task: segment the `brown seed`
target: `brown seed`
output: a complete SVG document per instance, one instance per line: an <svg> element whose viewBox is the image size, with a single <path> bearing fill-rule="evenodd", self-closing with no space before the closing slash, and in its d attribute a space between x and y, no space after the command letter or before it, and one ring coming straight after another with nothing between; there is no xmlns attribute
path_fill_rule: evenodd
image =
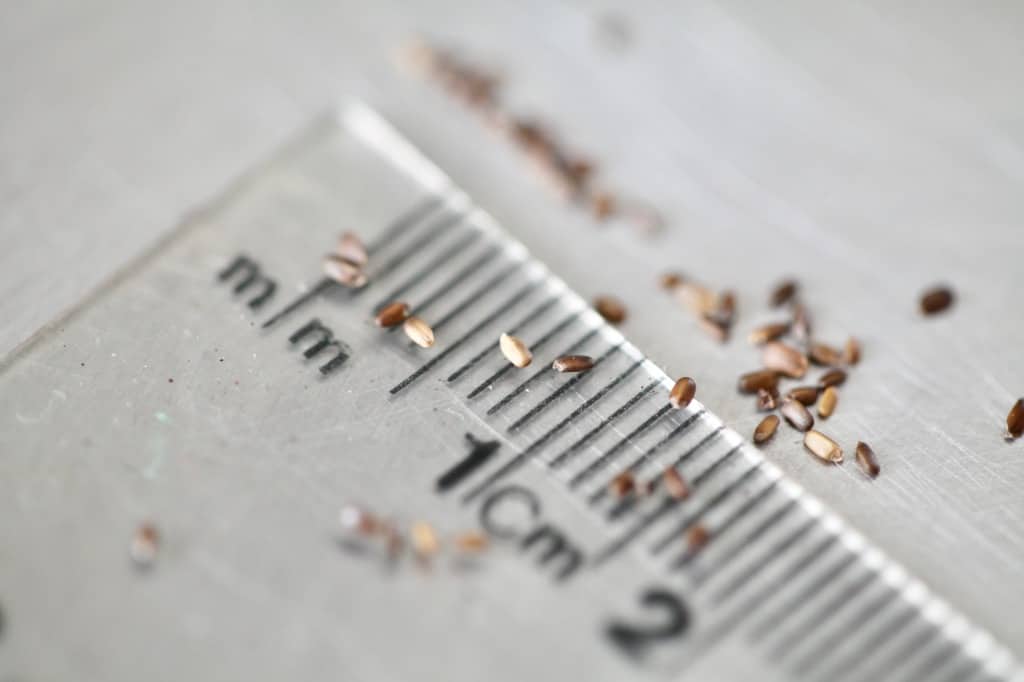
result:
<svg viewBox="0 0 1024 682"><path fill-rule="evenodd" d="M675 500L684 500L690 495L690 489L685 480L675 468L671 467L664 471L663 476L665 487L668 494Z"/></svg>
<svg viewBox="0 0 1024 682"><path fill-rule="evenodd" d="M151 566L155 562L159 546L159 532L151 522L145 522L138 527L134 535L129 550L131 558L138 566L143 568Z"/></svg>
<svg viewBox="0 0 1024 682"><path fill-rule="evenodd" d="M768 342L778 339L789 331L790 325L789 321L780 323L770 323L757 328L750 332L748 339L752 345L762 345Z"/></svg>
<svg viewBox="0 0 1024 682"><path fill-rule="evenodd" d="M674 289L677 298L689 311L698 316L702 316L712 311L716 303L717 297L710 289L691 281L684 281Z"/></svg>
<svg viewBox="0 0 1024 682"><path fill-rule="evenodd" d="M791 426L799 431L806 432L814 425L814 418L804 405L798 401L791 399L785 399L780 408L780 412L782 415Z"/></svg>
<svg viewBox="0 0 1024 682"><path fill-rule="evenodd" d="M504 333L499 338L499 345L502 352L508 361L518 368L525 368L532 362L532 353L523 341L517 337Z"/></svg>
<svg viewBox="0 0 1024 682"><path fill-rule="evenodd" d="M594 309L610 324L617 325L621 323L625 320L627 315L625 306L615 298L607 296L598 296L594 302Z"/></svg>
<svg viewBox="0 0 1024 682"><path fill-rule="evenodd" d="M394 523L390 521L385 521L381 523L379 531L383 538L388 559L393 562L398 560L405 546L405 541L402 534Z"/></svg>
<svg viewBox="0 0 1024 682"><path fill-rule="evenodd" d="M806 406L812 406L817 401L819 393L819 386L800 386L792 389L786 393L786 398L795 400Z"/></svg>
<svg viewBox="0 0 1024 682"><path fill-rule="evenodd" d="M714 310L709 315L709 317L724 326L729 328L734 320L736 304L734 292L728 290L721 293L717 299Z"/></svg>
<svg viewBox="0 0 1024 682"><path fill-rule="evenodd" d="M840 364L841 360L841 354L839 350L827 344L819 342L815 342L808 345L808 355L810 360L816 364L827 366L834 366Z"/></svg>
<svg viewBox="0 0 1024 682"><path fill-rule="evenodd" d="M556 371L564 373L573 373L586 371L592 368L594 364L594 360L590 356L584 355L568 355L560 357L553 361L552 368Z"/></svg>
<svg viewBox="0 0 1024 682"><path fill-rule="evenodd" d="M409 307L403 302L397 301L389 304L380 309L375 318L376 325L383 328L388 328L396 326L404 322L408 316L409 312Z"/></svg>
<svg viewBox="0 0 1024 682"><path fill-rule="evenodd" d="M765 368L779 372L793 378L801 378L806 374L808 367L808 358L796 348L780 342L776 341L765 345L762 354L762 362Z"/></svg>
<svg viewBox="0 0 1024 682"><path fill-rule="evenodd" d="M351 504L347 504L340 509L339 514L339 523L343 531L350 536L368 536L374 534L381 528L381 524L373 514L358 506Z"/></svg>
<svg viewBox="0 0 1024 682"><path fill-rule="evenodd" d="M806 309L802 304L797 304L794 308L791 329L794 337L800 343L805 344L809 342L811 335L811 324L809 314Z"/></svg>
<svg viewBox="0 0 1024 682"><path fill-rule="evenodd" d="M954 300L954 295L951 289L941 286L930 289L923 294L920 299L920 308L922 313L926 315L933 315L941 312L950 307Z"/></svg>
<svg viewBox="0 0 1024 682"><path fill-rule="evenodd" d="M778 307L790 301L796 295L798 288L797 283L793 280L784 280L775 287L772 292L770 298L770 304L774 307Z"/></svg>
<svg viewBox="0 0 1024 682"><path fill-rule="evenodd" d="M591 201L593 216L599 220L604 220L612 216L616 210L616 203L613 195L603 191L592 194Z"/></svg>
<svg viewBox="0 0 1024 682"><path fill-rule="evenodd" d="M738 382L738 390L742 393L754 393L762 389L770 391L776 389L778 382L778 373L772 370L763 370L749 372L740 376Z"/></svg>
<svg viewBox="0 0 1024 682"><path fill-rule="evenodd" d="M334 254L328 254L324 260L323 267L325 275L332 280L349 288L360 288L366 284L367 278L361 267Z"/></svg>
<svg viewBox="0 0 1024 682"><path fill-rule="evenodd" d="M474 530L463 532L455 536L452 543L455 549L461 553L466 554L478 554L487 549L489 542L487 535L483 532Z"/></svg>
<svg viewBox="0 0 1024 682"><path fill-rule="evenodd" d="M877 458L872 448L867 444L863 442L858 442L855 449L856 460L865 474L871 478L877 477L880 472L880 466L878 463Z"/></svg>
<svg viewBox="0 0 1024 682"><path fill-rule="evenodd" d="M334 253L343 260L347 261L361 268L365 267L368 261L368 255L365 246L359 237L354 232L345 232L340 239Z"/></svg>
<svg viewBox="0 0 1024 682"><path fill-rule="evenodd" d="M778 404L778 400L779 394L777 389L771 388L773 389L758 389L757 394L757 409L760 411L771 411L775 410Z"/></svg>
<svg viewBox="0 0 1024 682"><path fill-rule="evenodd" d="M694 380L689 377L682 377L676 381L670 392L669 402L674 407L678 409L685 408L694 398L697 386Z"/></svg>
<svg viewBox="0 0 1024 682"><path fill-rule="evenodd" d="M1024 399L1018 399L1011 408L1008 414L1006 421L1007 428L1005 435L1006 440L1012 440L1021 437L1024 433Z"/></svg>
<svg viewBox="0 0 1024 682"><path fill-rule="evenodd" d="M623 471L614 478L608 486L613 495L620 499L630 494L635 488L635 479L633 475L630 471Z"/></svg>
<svg viewBox="0 0 1024 682"><path fill-rule="evenodd" d="M818 407L818 414L823 419L829 418L834 412L838 399L838 390L833 386L829 386L823 392L820 403Z"/></svg>
<svg viewBox="0 0 1024 682"><path fill-rule="evenodd" d="M710 540L710 533L702 524L696 524L689 529L686 534L686 543L690 552L696 552L703 548Z"/></svg>
<svg viewBox="0 0 1024 682"><path fill-rule="evenodd" d="M428 522L418 521L413 523L410 529L410 542L417 557L424 561L428 560L438 552L440 548L440 542L436 532Z"/></svg>
<svg viewBox="0 0 1024 682"><path fill-rule="evenodd" d="M834 368L823 373L819 380L818 385L822 388L826 388L830 386L839 386L843 384L847 378L847 374L845 370L838 368Z"/></svg>
<svg viewBox="0 0 1024 682"><path fill-rule="evenodd" d="M837 443L819 431L809 430L805 433L804 440L804 444L805 448L821 460L828 462L837 464L843 462L843 454L841 449Z"/></svg>
<svg viewBox="0 0 1024 682"><path fill-rule="evenodd" d="M753 440L755 444L761 444L768 441L775 433L779 424L779 419L777 415L772 414L765 417L756 427L753 436Z"/></svg>
<svg viewBox="0 0 1024 682"><path fill-rule="evenodd" d="M859 363L861 352L860 344L857 339L851 336L846 342L844 347L843 358L844 363L851 366Z"/></svg>
<svg viewBox="0 0 1024 682"><path fill-rule="evenodd" d="M658 284L659 282L659 287L668 291L672 291L678 287L684 282L684 278L679 273L665 273L659 277Z"/></svg>
<svg viewBox="0 0 1024 682"><path fill-rule="evenodd" d="M729 329L728 325L710 315L702 315L699 321L700 326L705 333L714 340L720 343L724 343L728 339Z"/></svg>
<svg viewBox="0 0 1024 682"><path fill-rule="evenodd" d="M403 324L403 330L410 339L416 344L427 349L435 344L435 338L434 333L430 326L421 318L415 316L411 316L406 319Z"/></svg>

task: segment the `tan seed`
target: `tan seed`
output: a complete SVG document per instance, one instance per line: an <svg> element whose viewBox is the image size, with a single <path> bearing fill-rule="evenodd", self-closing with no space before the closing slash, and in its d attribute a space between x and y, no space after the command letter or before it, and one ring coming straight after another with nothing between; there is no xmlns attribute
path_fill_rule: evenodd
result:
<svg viewBox="0 0 1024 682"><path fill-rule="evenodd" d="M668 494L675 500L685 500L690 494L690 488L680 473L673 467L664 470L663 476L665 487Z"/></svg>
<svg viewBox="0 0 1024 682"><path fill-rule="evenodd" d="M797 283L793 280L784 280L775 287L772 292L770 298L770 304L774 307L778 307L783 305L793 299L798 289Z"/></svg>
<svg viewBox="0 0 1024 682"><path fill-rule="evenodd" d="M625 306L618 300L612 297L606 296L600 296L594 300L594 308L605 320L611 324L616 325L620 324L625 320L627 315Z"/></svg>
<svg viewBox="0 0 1024 682"><path fill-rule="evenodd" d="M703 525L698 524L691 527L686 534L686 544L690 552L696 552L706 546L710 540L710 533Z"/></svg>
<svg viewBox="0 0 1024 682"><path fill-rule="evenodd" d="M590 369L594 366L594 360L590 356L584 355L568 355L560 357L553 361L552 368L556 371L564 373L573 373L586 371Z"/></svg>
<svg viewBox="0 0 1024 682"><path fill-rule="evenodd" d="M366 284L367 278L361 267L334 254L328 254L324 260L323 267L325 275L330 279L349 288L360 288Z"/></svg>
<svg viewBox="0 0 1024 682"><path fill-rule="evenodd" d="M877 477L880 472L880 467L873 449L867 444L863 442L858 442L855 451L856 461L865 474L871 478Z"/></svg>
<svg viewBox="0 0 1024 682"><path fill-rule="evenodd" d="M768 342L776 340L788 332L790 327L790 323L786 322L780 323L770 323L757 328L750 332L748 339L752 345L762 345Z"/></svg>
<svg viewBox="0 0 1024 682"><path fill-rule="evenodd" d="M791 426L799 431L806 432L814 425L814 418L804 405L798 401L791 399L785 399L780 408L780 412L782 415Z"/></svg>
<svg viewBox="0 0 1024 682"><path fill-rule="evenodd" d="M844 363L851 366L859 363L861 354L861 348L858 340L851 336L846 342L844 347L843 358Z"/></svg>
<svg viewBox="0 0 1024 682"><path fill-rule="evenodd" d="M375 322L378 327L387 328L396 326L404 322L408 316L409 312L409 307L403 302L397 301L389 304L380 309L375 318Z"/></svg>
<svg viewBox="0 0 1024 682"><path fill-rule="evenodd" d="M838 368L834 368L823 373L819 380L819 387L826 388L830 386L839 386L843 384L847 378L847 374L845 370Z"/></svg>
<svg viewBox="0 0 1024 682"><path fill-rule="evenodd" d="M418 521L413 523L410 529L410 543L418 558L422 560L428 560L438 552L440 548L440 541L435 530L428 522Z"/></svg>
<svg viewBox="0 0 1024 682"><path fill-rule="evenodd" d="M841 360L841 352L832 346L819 342L815 342L808 345L808 355L810 360L816 364L827 366L834 366L840 364Z"/></svg>
<svg viewBox="0 0 1024 682"><path fill-rule="evenodd" d="M480 531L474 531L463 532L455 536L452 543L455 549L461 553L466 554L478 554L487 549L489 542L487 535Z"/></svg>
<svg viewBox="0 0 1024 682"><path fill-rule="evenodd" d="M765 345L762 354L762 362L765 368L779 372L793 378L801 378L806 374L808 367L808 358L796 348L780 342L776 341Z"/></svg>
<svg viewBox="0 0 1024 682"><path fill-rule="evenodd" d="M532 353L524 342L517 337L504 333L499 337L499 345L502 352L508 361L518 368L525 368L532 362Z"/></svg>
<svg viewBox="0 0 1024 682"><path fill-rule="evenodd" d="M755 429L753 436L753 440L755 444L761 444L768 441L775 433L778 427L780 421L777 415L771 414L763 418Z"/></svg>
<svg viewBox="0 0 1024 682"><path fill-rule="evenodd" d="M635 488L635 479L632 473L628 471L623 471L614 478L609 485L609 489L614 496L620 499L630 494Z"/></svg>
<svg viewBox="0 0 1024 682"><path fill-rule="evenodd" d="M770 391L776 389L778 382L778 373L772 370L757 370L742 375L739 377L737 389L742 393L755 393L762 389Z"/></svg>
<svg viewBox="0 0 1024 682"><path fill-rule="evenodd" d="M365 246L359 237L354 232L346 232L341 237L335 250L335 255L361 268L365 267L368 261L368 255Z"/></svg>
<svg viewBox="0 0 1024 682"><path fill-rule="evenodd" d="M837 443L830 438L819 431L810 430L805 433L804 440L804 444L806 449L820 459L824 461L837 464L843 462L843 454L841 449Z"/></svg>
<svg viewBox="0 0 1024 682"><path fill-rule="evenodd" d="M684 281L674 289L675 294L678 300L692 313L699 316L702 316L712 311L716 303L717 297L710 289L691 281Z"/></svg>
<svg viewBox="0 0 1024 682"><path fill-rule="evenodd" d="M1024 399L1018 399L1011 408L1008 414L1006 421L1007 426L1005 436L1006 440L1012 440L1021 437L1024 433Z"/></svg>
<svg viewBox="0 0 1024 682"><path fill-rule="evenodd" d="M423 319L412 315L403 322L403 330L410 339L416 344L427 349L435 344L435 337L432 329Z"/></svg>
<svg viewBox="0 0 1024 682"><path fill-rule="evenodd" d="M616 204L614 196L607 192L597 192L591 198L591 206L594 217L600 220L605 220L613 215L616 210Z"/></svg>
<svg viewBox="0 0 1024 682"><path fill-rule="evenodd" d="M159 546L159 532L152 523L146 522L138 526L129 549L130 557L139 567L144 568L151 566L155 562Z"/></svg>
<svg viewBox="0 0 1024 682"><path fill-rule="evenodd" d="M677 273L666 273L660 276L658 282L660 288L669 291L673 291L684 282L683 276Z"/></svg>
<svg viewBox="0 0 1024 682"><path fill-rule="evenodd" d="M800 386L792 389L786 393L786 398L795 400L806 406L812 406L817 401L819 394L819 390L818 386Z"/></svg>
<svg viewBox="0 0 1024 682"><path fill-rule="evenodd" d="M811 335L811 324L809 314L804 305L798 304L794 307L791 329L794 337L799 343L804 344L809 342Z"/></svg>
<svg viewBox="0 0 1024 682"><path fill-rule="evenodd" d="M670 392L669 402L672 406L678 409L685 408L694 398L697 386L694 380L689 377L681 377L673 386Z"/></svg>
<svg viewBox="0 0 1024 682"><path fill-rule="evenodd" d="M758 389L757 394L757 409L760 411L771 411L775 410L778 404L778 399L779 395L777 389Z"/></svg>
<svg viewBox="0 0 1024 682"><path fill-rule="evenodd" d="M720 343L724 343L728 339L729 329L728 325L710 315L702 315L699 321L702 330L712 339Z"/></svg>
<svg viewBox="0 0 1024 682"><path fill-rule="evenodd" d="M838 391L834 386L830 386L825 389L822 395L820 403L818 407L818 414L823 419L829 418L834 412L838 399Z"/></svg>
<svg viewBox="0 0 1024 682"><path fill-rule="evenodd" d="M932 315L940 313L950 307L954 300L954 295L951 289L944 287L935 287L927 291L921 296L920 303L921 312L926 315Z"/></svg>

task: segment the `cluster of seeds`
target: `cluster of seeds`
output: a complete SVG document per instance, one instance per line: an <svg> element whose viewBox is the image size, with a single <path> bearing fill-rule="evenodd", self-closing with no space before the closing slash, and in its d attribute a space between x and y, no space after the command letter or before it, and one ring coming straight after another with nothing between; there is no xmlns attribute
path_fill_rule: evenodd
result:
<svg viewBox="0 0 1024 682"><path fill-rule="evenodd" d="M678 273L668 273L661 277L659 283L662 288L670 293L690 312L694 315L702 330L711 338L724 344L728 340L736 315L735 293L730 290L716 292L697 282L684 277Z"/></svg>

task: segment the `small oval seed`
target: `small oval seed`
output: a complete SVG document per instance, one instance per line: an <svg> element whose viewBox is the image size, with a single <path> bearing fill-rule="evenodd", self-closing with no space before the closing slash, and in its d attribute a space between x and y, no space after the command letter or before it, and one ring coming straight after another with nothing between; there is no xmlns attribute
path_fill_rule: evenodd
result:
<svg viewBox="0 0 1024 682"><path fill-rule="evenodd" d="M838 390L833 386L827 387L822 395L820 403L818 407L818 414L823 420L828 418L834 413L838 398Z"/></svg>
<svg viewBox="0 0 1024 682"><path fill-rule="evenodd" d="M712 291L703 286L691 281L684 281L674 289L677 298L689 311L698 316L702 316L712 311L716 301L716 296Z"/></svg>
<svg viewBox="0 0 1024 682"><path fill-rule="evenodd" d="M403 330L410 339L416 344L427 349L435 344L435 338L434 333L430 326L421 318L412 315L403 322Z"/></svg>
<svg viewBox="0 0 1024 682"><path fill-rule="evenodd" d="M754 393L762 389L770 391L776 389L778 382L778 374L772 370L757 370L740 376L738 382L738 390L742 393Z"/></svg>
<svg viewBox="0 0 1024 682"><path fill-rule="evenodd" d="M921 296L920 303L921 312L926 315L933 315L941 312L950 307L954 299L954 295L951 289L940 286L928 290Z"/></svg>
<svg viewBox="0 0 1024 682"><path fill-rule="evenodd" d="M155 562L159 546L159 533L156 527L151 523L145 522L138 527L133 537L129 550L131 559L141 568L148 568Z"/></svg>
<svg viewBox="0 0 1024 682"><path fill-rule="evenodd" d="M806 449L820 459L824 461L837 464L843 462L843 454L841 449L837 443L830 438L819 431L810 430L805 433L804 440L804 444Z"/></svg>
<svg viewBox="0 0 1024 682"><path fill-rule="evenodd" d="M804 405L798 401L791 399L785 399L780 408L780 412L782 415L791 426L799 431L805 432L812 428L814 422L814 418Z"/></svg>
<svg viewBox="0 0 1024 682"><path fill-rule="evenodd" d="M353 536L368 536L376 533L380 526L380 524L376 517L370 512L354 504L347 504L339 510L339 524L346 535Z"/></svg>
<svg viewBox="0 0 1024 682"><path fill-rule="evenodd" d="M609 485L610 492L617 498L621 499L634 491L636 482L632 473L628 470L622 472L615 477Z"/></svg>
<svg viewBox="0 0 1024 682"><path fill-rule="evenodd" d="M855 365L860 361L861 350L859 342L856 338L850 337L846 342L844 347L843 360L849 366Z"/></svg>
<svg viewBox="0 0 1024 682"><path fill-rule="evenodd" d="M778 307L790 301L796 295L798 288L798 284L793 280L789 279L781 282L773 289L770 298L770 305L774 307Z"/></svg>
<svg viewBox="0 0 1024 682"><path fill-rule="evenodd" d="M694 379L687 377L682 377L675 383L670 392L669 402L674 407L678 409L685 408L693 399L697 388Z"/></svg>
<svg viewBox="0 0 1024 682"><path fill-rule="evenodd" d="M793 378L801 378L806 374L808 367L808 359L804 354L794 347L776 341L766 344L762 352L762 363L768 369L776 371Z"/></svg>
<svg viewBox="0 0 1024 682"><path fill-rule="evenodd" d="M464 554L478 554L486 550L489 544L488 537L482 531L465 531L455 536L452 543L456 550Z"/></svg>
<svg viewBox="0 0 1024 682"><path fill-rule="evenodd" d="M777 389L758 389L757 394L758 397L757 406L758 411L774 411L778 405L778 399L779 395Z"/></svg>
<svg viewBox="0 0 1024 682"><path fill-rule="evenodd" d="M871 478L877 477L880 472L880 466L878 463L877 458L872 448L867 444L863 442L858 442L855 449L856 460L865 474Z"/></svg>
<svg viewBox="0 0 1024 682"><path fill-rule="evenodd" d="M368 255L365 246L359 237L354 232L345 232L340 239L334 253L342 259L347 261L361 268L365 267L368 261Z"/></svg>
<svg viewBox="0 0 1024 682"><path fill-rule="evenodd" d="M779 417L773 414L765 417L756 427L753 436L753 440L755 444L761 444L768 441L775 433L779 424Z"/></svg>
<svg viewBox="0 0 1024 682"><path fill-rule="evenodd" d="M733 322L736 308L735 293L730 290L726 290L719 295L716 301L715 308L710 314L711 319L719 323L725 327L729 327Z"/></svg>
<svg viewBox="0 0 1024 682"><path fill-rule="evenodd" d="M410 543L417 556L422 560L428 560L440 550L440 542L436 532L430 524L422 521L418 521L413 523L410 529Z"/></svg>
<svg viewBox="0 0 1024 682"><path fill-rule="evenodd" d="M1024 433L1024 399L1018 399L1011 408L1008 414L1006 421L1007 428L1005 436L1007 440L1012 440L1021 437Z"/></svg>
<svg viewBox="0 0 1024 682"><path fill-rule="evenodd" d="M409 308L404 302L396 301L381 308L375 318L376 325L383 328L388 328L396 326L404 322L408 316L409 312Z"/></svg>
<svg viewBox="0 0 1024 682"><path fill-rule="evenodd" d="M810 344L808 348L808 354L811 361L818 365L831 366L840 364L841 358L841 354L839 350L827 344L816 342Z"/></svg>
<svg viewBox="0 0 1024 682"><path fill-rule="evenodd" d="M834 368L825 372L819 379L818 385L823 388L826 388L830 386L839 386L843 384L848 376L844 369Z"/></svg>
<svg viewBox="0 0 1024 682"><path fill-rule="evenodd" d="M788 332L791 324L785 321L780 323L770 323L752 330L748 336L748 341L753 345L762 345L768 342L776 340Z"/></svg>
<svg viewBox="0 0 1024 682"><path fill-rule="evenodd" d="M672 467L665 470L663 474L664 482L667 493L675 500L682 500L687 498L690 493L690 489L685 480L675 468Z"/></svg>
<svg viewBox="0 0 1024 682"><path fill-rule="evenodd" d="M786 398L795 400L806 406L812 406L817 401L819 394L819 386L802 386L791 389L786 395Z"/></svg>
<svg viewBox="0 0 1024 682"><path fill-rule="evenodd" d="M658 281L661 288L668 291L673 291L684 282L683 276L677 273L672 272L666 273L660 276Z"/></svg>
<svg viewBox="0 0 1024 682"><path fill-rule="evenodd" d="M686 534L686 544L690 552L696 552L703 548L710 540L710 533L703 525L698 524L691 527Z"/></svg>
<svg viewBox="0 0 1024 682"><path fill-rule="evenodd" d="M502 352L508 361L518 368L525 368L532 362L532 353L523 341L517 337L504 333L499 338L499 345Z"/></svg>
<svg viewBox="0 0 1024 682"><path fill-rule="evenodd" d="M585 355L568 355L557 358L552 364L552 368L556 371L566 373L572 373L586 371L592 368L594 364L594 360L589 356Z"/></svg>
<svg viewBox="0 0 1024 682"><path fill-rule="evenodd" d="M360 288L366 284L367 278L361 267L334 254L328 254L324 260L323 268L326 276L330 279L349 288Z"/></svg>
<svg viewBox="0 0 1024 682"><path fill-rule="evenodd" d="M613 325L617 325L621 323L625 320L627 315L625 306L621 302L614 298L609 296L600 296L594 300L594 308L606 321Z"/></svg>

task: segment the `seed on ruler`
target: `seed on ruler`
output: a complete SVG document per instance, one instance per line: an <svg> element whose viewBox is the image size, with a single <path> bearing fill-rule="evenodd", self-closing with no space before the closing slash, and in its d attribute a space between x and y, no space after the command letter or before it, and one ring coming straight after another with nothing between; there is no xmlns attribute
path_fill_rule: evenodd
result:
<svg viewBox="0 0 1024 682"><path fill-rule="evenodd" d="M808 353L810 360L816 364L826 366L832 366L840 364L841 358L841 354L839 350L827 344L819 342L814 342L808 345Z"/></svg>
<svg viewBox="0 0 1024 682"><path fill-rule="evenodd" d="M768 441L775 433L779 424L779 419L777 415L772 414L765 417L756 427L753 436L753 440L755 444L761 444Z"/></svg>
<svg viewBox="0 0 1024 682"><path fill-rule="evenodd" d="M613 325L617 325L621 323L625 320L627 315L625 306L618 300L609 296L599 296L594 301L594 308L606 321Z"/></svg>
<svg viewBox="0 0 1024 682"><path fill-rule="evenodd" d="M686 534L686 544L690 552L696 552L703 548L710 540L710 532L701 524L697 524L689 528Z"/></svg>
<svg viewBox="0 0 1024 682"><path fill-rule="evenodd" d="M508 361L515 366L519 368L525 368L532 362L532 353L524 342L517 337L504 333L499 337L499 345L502 352Z"/></svg>
<svg viewBox="0 0 1024 682"><path fill-rule="evenodd" d="M928 290L920 297L920 306L921 312L925 315L933 315L941 312L950 307L954 299L954 295L951 289L940 286Z"/></svg>
<svg viewBox="0 0 1024 682"><path fill-rule="evenodd" d="M809 430L805 433L804 440L804 444L806 449L820 459L824 461L837 464L843 462L843 454L841 449L837 443L819 431Z"/></svg>
<svg viewBox="0 0 1024 682"><path fill-rule="evenodd" d="M690 489L684 478L673 466L664 471L663 478L667 493L674 499L680 501L686 499L690 493Z"/></svg>
<svg viewBox="0 0 1024 682"><path fill-rule="evenodd" d="M712 339L720 343L727 341L729 329L727 325L710 315L704 315L699 318L699 323L702 329Z"/></svg>
<svg viewBox="0 0 1024 682"><path fill-rule="evenodd" d="M819 386L800 386L792 389L787 392L785 397L791 399L795 400L806 406L812 406L817 401L819 393Z"/></svg>
<svg viewBox="0 0 1024 682"><path fill-rule="evenodd" d="M812 428L814 421L813 417L804 405L798 401L786 398L783 402L780 408L780 413L792 427L800 431L805 432Z"/></svg>
<svg viewBox="0 0 1024 682"><path fill-rule="evenodd" d="M564 373L573 373L586 371L592 368L594 364L594 360L589 356L585 355L566 355L560 357L553 361L552 368L556 371Z"/></svg>
<svg viewBox="0 0 1024 682"><path fill-rule="evenodd" d="M871 478L877 477L880 472L880 467L873 449L867 444L863 442L858 442L855 449L855 453L858 464L865 474Z"/></svg>
<svg viewBox="0 0 1024 682"><path fill-rule="evenodd" d="M860 360L861 350L859 342L856 338L850 337L845 344L843 354L843 362L850 366L858 364L859 360Z"/></svg>
<svg viewBox="0 0 1024 682"><path fill-rule="evenodd" d="M808 359L800 350L781 342L775 341L765 345L762 354L762 362L766 369L773 370L794 378L801 378L806 374L808 367Z"/></svg>
<svg viewBox="0 0 1024 682"><path fill-rule="evenodd" d="M678 273L670 272L660 276L658 280L659 287L668 291L672 291L684 283L684 277Z"/></svg>
<svg viewBox="0 0 1024 682"><path fill-rule="evenodd" d="M800 343L805 344L810 341L811 331L811 324L809 314L805 306L798 303L794 308L791 329L794 337Z"/></svg>
<svg viewBox="0 0 1024 682"><path fill-rule="evenodd" d="M689 281L684 281L674 288L674 292L677 298L689 311L698 316L702 316L712 311L716 302L716 295L709 289L695 282Z"/></svg>
<svg viewBox="0 0 1024 682"><path fill-rule="evenodd" d="M418 521L413 523L410 529L410 542L413 550L420 560L426 562L438 552L440 548L440 542L436 532L428 522Z"/></svg>
<svg viewBox="0 0 1024 682"><path fill-rule="evenodd" d="M463 554L479 554L488 548L489 541L485 533L476 530L462 532L455 536L452 542L454 548L459 552Z"/></svg>
<svg viewBox="0 0 1024 682"><path fill-rule="evenodd" d="M388 304L379 310L375 318L375 322L378 327L387 328L396 326L404 322L408 316L409 310L408 306L403 302L398 301Z"/></svg>
<svg viewBox="0 0 1024 682"><path fill-rule="evenodd" d="M1007 429L1006 427L1005 439L1009 441L1021 437L1024 433L1024 399L1018 399L1011 408L1008 414L1006 421Z"/></svg>
<svg viewBox="0 0 1024 682"><path fill-rule="evenodd" d="M412 315L403 322L403 329L407 336L416 344L427 349L435 344L435 339L433 331L429 325L422 319Z"/></svg>
<svg viewBox="0 0 1024 682"><path fill-rule="evenodd" d="M324 260L323 268L326 276L330 279L346 287L353 288L360 288L366 284L367 278L361 267L334 254L328 254Z"/></svg>
<svg viewBox="0 0 1024 682"><path fill-rule="evenodd" d="M779 395L778 390L774 388L770 389L766 389L762 388L757 390L757 409L760 411L771 411L775 410L778 404L778 399Z"/></svg>
<svg viewBox="0 0 1024 682"><path fill-rule="evenodd" d="M346 504L339 510L339 524L346 535L356 537L366 537L372 535L380 529L380 524L374 515L366 510L354 504Z"/></svg>
<svg viewBox="0 0 1024 682"><path fill-rule="evenodd" d="M778 382L778 373L772 370L763 369L749 372L740 376L738 382L738 390L742 393L754 393L762 389L770 391L776 389Z"/></svg>
<svg viewBox="0 0 1024 682"><path fill-rule="evenodd" d="M772 291L770 297L770 304L774 307L779 307L793 299L798 289L797 283L793 280L784 280L777 285Z"/></svg>
<svg viewBox="0 0 1024 682"><path fill-rule="evenodd" d="M820 403L818 406L818 414L823 419L829 418L834 412L838 399L838 390L833 386L829 386L823 392Z"/></svg>
<svg viewBox="0 0 1024 682"><path fill-rule="evenodd" d="M831 386L839 386L843 384L847 377L846 371L840 368L834 368L823 373L818 382L819 387L824 388Z"/></svg>
<svg viewBox="0 0 1024 682"><path fill-rule="evenodd" d="M148 568L155 562L159 546L159 532L151 522L145 522L138 527L133 537L129 550L131 559L141 568Z"/></svg>
<svg viewBox="0 0 1024 682"><path fill-rule="evenodd" d="M359 237L354 232L345 232L340 239L334 253L342 259L351 263L361 268L365 267L368 261L368 255L365 246Z"/></svg>
<svg viewBox="0 0 1024 682"><path fill-rule="evenodd" d="M614 478L609 485L609 490L615 497L620 499L625 497L635 490L635 479L633 475L630 471L623 471Z"/></svg>
<svg viewBox="0 0 1024 682"><path fill-rule="evenodd" d="M762 345L768 342L776 340L788 332L790 327L790 322L782 322L780 323L771 323L763 325L751 331L747 338L752 345Z"/></svg>
<svg viewBox="0 0 1024 682"><path fill-rule="evenodd" d="M608 192L601 191L593 194L591 198L591 208L594 216L599 220L604 220L612 216L616 210L616 204L614 196Z"/></svg>
<svg viewBox="0 0 1024 682"><path fill-rule="evenodd" d="M689 377L682 377L676 381L670 392L669 402L674 407L678 409L685 408L693 399L697 388L694 380Z"/></svg>

